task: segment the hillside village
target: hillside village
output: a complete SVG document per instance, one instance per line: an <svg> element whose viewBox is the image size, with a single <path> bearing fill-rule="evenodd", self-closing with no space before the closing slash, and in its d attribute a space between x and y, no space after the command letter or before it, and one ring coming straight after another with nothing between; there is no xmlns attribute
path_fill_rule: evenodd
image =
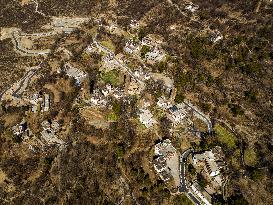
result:
<svg viewBox="0 0 273 205"><path fill-rule="evenodd" d="M187 43L179 48L170 49L170 42L159 26L152 29L148 25L152 19L153 11L142 19L130 17L117 19L111 12L93 17L49 17L48 22L34 32L24 31L18 27L2 27L0 41L9 41L10 49L17 56L30 60L22 66L22 75L0 91L0 135L3 148L0 166L0 191L5 190L0 196L0 203L18 204L22 201L27 204L75 204L86 204L80 197L87 197L88 204L94 198L94 204L240 204L249 204L249 182L261 183L268 179L268 166L258 167L258 151L245 142L243 126L238 129L235 124L243 119L243 112L250 123L254 117L237 104L235 98L231 99L225 91L214 92L213 88L220 83L221 75L215 71L208 77L201 71L209 64L205 58L203 68L196 61L186 60L188 55L201 58L207 48L217 49L229 37L223 29L214 25L205 27L199 22L207 16L200 15L201 3L166 1L164 6L186 18L190 26L201 29L200 36L193 37L193 32L183 37L176 37L173 31L180 27L174 22L166 29L178 43L186 39ZM36 1L34 13L47 17L45 13L38 10L45 5ZM188 45L191 50L189 54L185 52L182 57L174 54L176 49L184 50ZM189 71L192 65L199 74L194 75ZM245 93L247 97L255 99L253 92ZM225 120L231 116L237 120L233 122ZM215 106L214 101L227 107ZM263 152L270 150L269 144L266 149L261 147ZM224 95L223 99L217 99L218 95ZM37 193L37 203L33 197ZM190 89L196 89L194 95ZM203 49L201 43L207 44ZM37 184L41 190L34 188ZM189 85L193 80L198 82ZM235 51L230 55L238 55ZM182 32L188 32L188 27ZM201 85L206 80L206 86ZM209 95L213 96L211 101Z"/></svg>
<svg viewBox="0 0 273 205"><path fill-rule="evenodd" d="M86 91L86 83L88 79L87 73L79 68L75 62L72 63L68 61L61 67L55 71L59 75L63 74L74 81L76 87L80 88L77 98L74 105L82 108L83 112L89 107L106 110L112 107L112 111L105 120L111 122L119 120L112 104L113 100L123 101L130 100L130 97L135 96L141 100L141 97L146 91L147 84L155 84L160 83L164 94L151 101L148 99L141 101L136 112L139 122L144 125L144 129L158 129L159 122L160 120L154 110L155 108L162 113L159 117L165 116L171 123L172 127L176 128L182 126L186 128L190 131L189 127L193 126L192 117L199 118L203 123L207 125L209 134L211 131L211 123L208 117L188 102L175 103L175 89L173 79L166 75L159 73L154 73L149 70L145 64L152 65L166 60L166 54L157 41L151 37L145 37L139 42L129 39L124 46L124 52L134 57L144 65L137 69L128 66L129 60L125 58L120 58L109 48L101 44L96 38L97 33L93 39L93 43L87 46L84 55L102 55L102 63L100 68L102 74L101 79L92 90ZM66 143L64 138L59 136L60 126L58 122L54 119L46 119L40 123L40 133L33 134L28 126L28 122L24 121L13 128L14 136L18 138L28 145L31 150L37 150L41 146L56 146L63 150ZM164 182L173 181L173 188L177 189L181 186L180 177L185 177L185 173L181 173L179 156L181 154L174 148L169 138L160 143L155 145L155 151L154 168ZM26 105L31 105L29 115L34 115L38 118L51 110L57 97L55 92L48 90L44 92L37 90L34 93L27 96L28 83L19 88L22 95L21 100L18 95L13 99L19 101L24 101ZM214 177L211 186L214 187L216 182L221 188L222 182L220 172L215 164L215 159L211 151L207 151L202 154L193 154L193 166L198 167L201 163L206 163L206 172L211 173L209 176ZM211 197L203 199L202 190L199 193L194 184L198 185L198 181L191 181L188 179L187 184L190 188L192 195L188 195L192 201L198 200L202 203L207 200L211 202ZM1 100L7 99L5 92ZM11 96L15 96L9 89L6 93L11 92ZM200 138L200 135L196 134L195 135ZM31 82L31 78L27 81Z"/></svg>

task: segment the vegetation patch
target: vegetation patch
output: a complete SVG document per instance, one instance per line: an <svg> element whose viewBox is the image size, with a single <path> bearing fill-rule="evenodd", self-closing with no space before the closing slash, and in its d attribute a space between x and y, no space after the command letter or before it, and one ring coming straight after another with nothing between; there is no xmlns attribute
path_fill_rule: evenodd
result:
<svg viewBox="0 0 273 205"><path fill-rule="evenodd" d="M99 42L102 43L100 44L107 48L111 50L111 51L115 51L115 47L111 40L106 40L108 41L103 41Z"/></svg>
<svg viewBox="0 0 273 205"><path fill-rule="evenodd" d="M107 83L112 84L110 85L117 86L119 83L119 72L116 70L111 70L111 71L104 73L102 73L101 77L104 82Z"/></svg>
<svg viewBox="0 0 273 205"><path fill-rule="evenodd" d="M152 50L151 49L149 46L145 45L143 45L140 52L141 54L141 58L145 58L145 55Z"/></svg>
<svg viewBox="0 0 273 205"><path fill-rule="evenodd" d="M175 204L179 205L177 204L186 205L193 205L193 204L190 200L190 198L189 200L185 194L181 194L181 195L174 196L176 197L173 199L174 204Z"/></svg>
<svg viewBox="0 0 273 205"><path fill-rule="evenodd" d="M118 115L113 112L111 113L109 113L106 117L108 122L109 121L110 121L114 122L118 120L119 119Z"/></svg>
<svg viewBox="0 0 273 205"><path fill-rule="evenodd" d="M236 104L230 104L227 106L231 109L230 110L235 117L239 115L243 115L244 113L244 112L240 105Z"/></svg>
<svg viewBox="0 0 273 205"><path fill-rule="evenodd" d="M257 160L257 156L254 150L253 149L249 149L249 148L245 150L244 153L244 159L246 164L250 166L251 166L255 165Z"/></svg>
<svg viewBox="0 0 273 205"><path fill-rule="evenodd" d="M182 93L178 93L180 94L177 94L174 101L177 103L182 103L184 101L185 97Z"/></svg>
<svg viewBox="0 0 273 205"><path fill-rule="evenodd" d="M232 149L236 148L236 140L234 135L228 131L223 127L221 125L217 124L214 129L218 140L220 143L226 146L228 147L226 148Z"/></svg>

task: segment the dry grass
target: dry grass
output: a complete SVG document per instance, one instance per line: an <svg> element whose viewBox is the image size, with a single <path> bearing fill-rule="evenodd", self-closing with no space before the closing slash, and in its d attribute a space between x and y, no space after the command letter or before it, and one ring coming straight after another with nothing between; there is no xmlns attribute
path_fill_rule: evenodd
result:
<svg viewBox="0 0 273 205"><path fill-rule="evenodd" d="M105 121L105 117L103 113L93 108L89 107L85 107L85 108L80 109L80 113L83 118L88 122L88 124L95 126L96 128L100 128L105 129L109 127L109 123L106 119Z"/></svg>
<svg viewBox="0 0 273 205"><path fill-rule="evenodd" d="M71 88L70 81L68 80L63 79L59 80L56 84L46 84L44 87L48 89L53 93L54 97L54 103L57 103L61 101L60 96L61 92L68 93L72 91L72 86Z"/></svg>

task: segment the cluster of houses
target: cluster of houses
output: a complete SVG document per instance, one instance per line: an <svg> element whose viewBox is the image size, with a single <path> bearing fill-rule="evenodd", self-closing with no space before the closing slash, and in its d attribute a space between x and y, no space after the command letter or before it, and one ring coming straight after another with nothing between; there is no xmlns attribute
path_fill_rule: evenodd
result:
<svg viewBox="0 0 273 205"><path fill-rule="evenodd" d="M135 77L141 79L145 81L151 79L151 74L142 70L143 69L138 69L140 70L135 70L133 73Z"/></svg>
<svg viewBox="0 0 273 205"><path fill-rule="evenodd" d="M87 46L86 51L88 53L94 53L99 54L99 51L95 43L91 43L91 44Z"/></svg>
<svg viewBox="0 0 273 205"><path fill-rule="evenodd" d="M162 50L157 47L152 48L149 52L148 51L145 55L145 59L146 57L147 62L152 64L157 63L164 60L165 56L165 52L164 54L163 50Z"/></svg>
<svg viewBox="0 0 273 205"><path fill-rule="evenodd" d="M175 105L174 105L168 109L167 117L169 118L174 126L178 126L176 125L183 123L184 120L187 114L184 109L179 108Z"/></svg>
<svg viewBox="0 0 273 205"><path fill-rule="evenodd" d="M126 90L129 95L140 95L144 88L138 81L133 78L131 78Z"/></svg>
<svg viewBox="0 0 273 205"><path fill-rule="evenodd" d="M58 133L60 129L59 124L57 121L46 120L41 123L42 129L41 134L42 139L43 139L48 143L46 144L54 145L52 144L63 145L64 143L64 141L58 138L57 133Z"/></svg>
<svg viewBox="0 0 273 205"><path fill-rule="evenodd" d="M113 54L111 53L109 53L105 55L102 58L102 60L104 68L108 69L109 70L117 69L121 67L120 66L117 60L115 59Z"/></svg>
<svg viewBox="0 0 273 205"><path fill-rule="evenodd" d="M171 121L173 126L176 126L183 123L185 120L187 116L188 112L183 108L182 108L180 104L176 105L175 104L171 104L165 97L160 97L159 99L158 97L157 105L161 108L166 111L166 115L170 121Z"/></svg>
<svg viewBox="0 0 273 205"><path fill-rule="evenodd" d="M164 60L165 56L165 52L161 49L155 41L149 37L144 37L141 42L142 46L149 46L150 48L150 50L145 54L145 58L147 61L147 62L152 64L157 63L163 60Z"/></svg>
<svg viewBox="0 0 273 205"><path fill-rule="evenodd" d="M134 31L134 30L138 30L140 26L140 24L135 20L131 20L130 25L130 29Z"/></svg>
<svg viewBox="0 0 273 205"><path fill-rule="evenodd" d="M179 186L179 162L178 155L176 150L169 139L167 139L155 145L155 152L153 164L154 164L154 168L159 175L162 180L166 182L170 180L170 179L174 179L176 185Z"/></svg>
<svg viewBox="0 0 273 205"><path fill-rule="evenodd" d="M35 93L30 100L30 102L32 105L31 111L34 113L41 112L45 112L49 111L50 107L50 95L46 93L42 95L43 94L37 93Z"/></svg>
<svg viewBox="0 0 273 205"><path fill-rule="evenodd" d="M140 43L139 43L132 39L129 39L126 43L124 49L125 52L129 54L140 54L140 53L142 46L147 46L150 48L148 52L145 54L145 58L149 64L150 63L153 64L161 61L164 60L165 56L165 52L160 48L154 40L147 36L143 38Z"/></svg>
<svg viewBox="0 0 273 205"><path fill-rule="evenodd" d="M199 182L194 182L190 187L190 192L199 198L203 203L203 204L208 205L212 205L212 199L211 195L201 188L199 184L197 183Z"/></svg>
<svg viewBox="0 0 273 205"><path fill-rule="evenodd" d="M122 98L124 96L124 92L122 89L114 87L109 84L107 84L103 89L99 89L95 90L91 97L89 101L92 105L100 107L105 107L107 104L109 96L110 97L114 97L112 98L118 99Z"/></svg>
<svg viewBox="0 0 273 205"><path fill-rule="evenodd" d="M13 135L19 138L25 140L23 139L28 139L32 134L32 133L28 126L27 122L23 119L20 123L12 127L12 129Z"/></svg>
<svg viewBox="0 0 273 205"><path fill-rule="evenodd" d="M197 169L202 171L200 172L204 178L205 177L209 184L208 183L204 189L200 186L198 181L196 180L190 185L189 189L189 193L197 197L199 201L206 205L211 205L212 203L212 196L216 191L218 189L222 186L223 180L222 170L226 167L226 165L224 161L224 156L220 146L216 146L211 150L200 153L194 153L192 158L193 162L193 166Z"/></svg>
<svg viewBox="0 0 273 205"><path fill-rule="evenodd" d="M129 39L126 43L124 49L125 52L129 54L137 54L140 50L140 48L139 44L132 39Z"/></svg>

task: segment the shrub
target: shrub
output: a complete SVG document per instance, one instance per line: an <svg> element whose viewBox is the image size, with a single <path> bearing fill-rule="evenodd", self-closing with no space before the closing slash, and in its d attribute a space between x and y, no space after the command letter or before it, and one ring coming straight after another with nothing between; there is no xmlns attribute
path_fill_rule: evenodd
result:
<svg viewBox="0 0 273 205"><path fill-rule="evenodd" d="M108 114L106 118L107 118L108 121L116 121L120 118L114 113L109 113L111 114Z"/></svg>
<svg viewBox="0 0 273 205"><path fill-rule="evenodd" d="M122 109L121 104L117 101L115 101L112 106L112 109L115 115L116 114L118 116L120 116L122 111Z"/></svg>
<svg viewBox="0 0 273 205"><path fill-rule="evenodd" d="M118 158L122 157L124 154L125 150L123 145L119 144L119 146L118 144L115 150L115 153Z"/></svg>
<svg viewBox="0 0 273 205"><path fill-rule="evenodd" d="M200 186L201 187L204 189L206 187L208 183L206 179L199 173L197 176L197 179L198 183Z"/></svg>
<svg viewBox="0 0 273 205"><path fill-rule="evenodd" d="M188 171L191 175L195 175L196 174L196 170L192 164L189 164L188 167Z"/></svg>
<svg viewBox="0 0 273 205"><path fill-rule="evenodd" d="M185 97L183 94L179 93L180 94L177 94L174 101L177 103L182 103L184 101Z"/></svg>
<svg viewBox="0 0 273 205"><path fill-rule="evenodd" d="M234 104L229 104L228 107L229 107L231 112L232 112L235 117L239 115L243 115L244 113L244 112L241 107L240 105Z"/></svg>
<svg viewBox="0 0 273 205"><path fill-rule="evenodd" d="M250 91L245 91L244 93L246 98L252 102L255 102L257 99L257 92L253 91L254 90L248 90Z"/></svg>
<svg viewBox="0 0 273 205"><path fill-rule="evenodd" d="M45 157L44 160L44 164L47 165L51 166L53 161L54 161L54 157Z"/></svg>
<svg viewBox="0 0 273 205"><path fill-rule="evenodd" d="M257 170L253 170L250 175L251 179L255 181L259 181L263 178L263 174L262 170L261 170L255 169Z"/></svg>

